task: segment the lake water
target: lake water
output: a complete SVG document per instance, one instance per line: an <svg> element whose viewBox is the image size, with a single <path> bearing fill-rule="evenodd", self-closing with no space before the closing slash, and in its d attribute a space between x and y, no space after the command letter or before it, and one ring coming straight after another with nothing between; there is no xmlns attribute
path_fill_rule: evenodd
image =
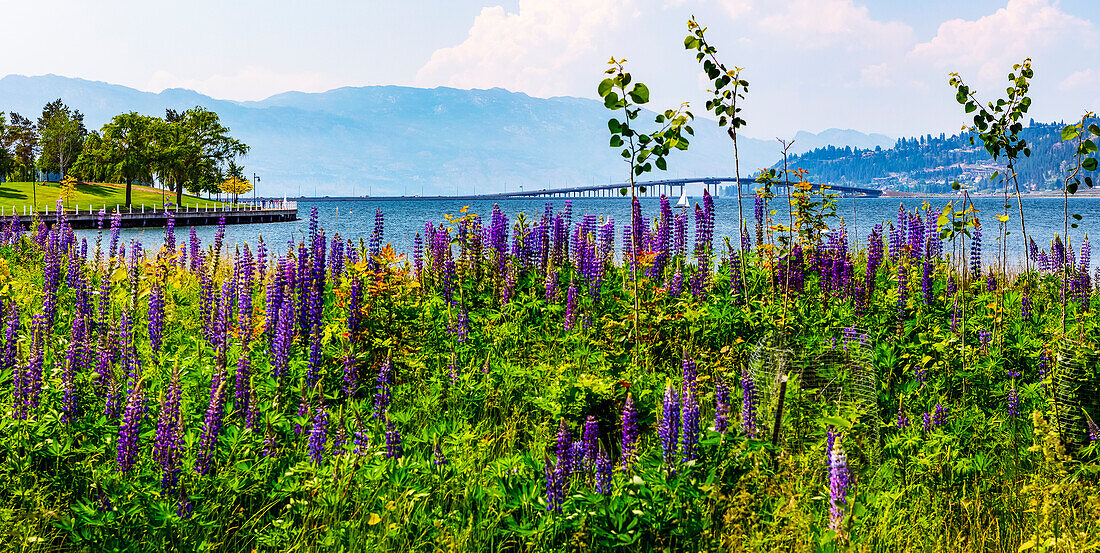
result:
<svg viewBox="0 0 1100 553"><path fill-rule="evenodd" d="M227 245L249 243L253 248L261 234L268 248L285 252L287 242L300 240L307 235L311 209L317 208L321 225L330 239L335 232L342 237L368 242L373 231L376 209L382 209L385 221L384 241L392 244L398 252L411 252L413 235L422 232L426 221L441 222L445 213L456 215L464 205L487 221L494 202L449 200L381 201L364 199L360 201L298 201L300 220L293 222L226 226ZM900 204L910 210L927 202L937 212L950 200L945 198L840 198L837 213L845 219L854 246L863 246L874 224L895 220ZM1049 250L1050 240L1063 229L1063 206L1061 197L1036 197L1023 199L1027 230L1041 248ZM629 200L622 198L573 198L573 222L578 222L584 214L612 217L619 228L629 222ZM996 260L999 222L996 217L1004 212L1001 198L974 198L983 230L983 256L988 264ZM1085 235L1100 236L1100 198L1070 197L1070 212L1083 216L1078 229L1070 229L1071 242L1078 247ZM548 202L557 211L565 205L566 199L523 199L499 201L510 222L514 222L517 214L523 211L529 221L538 220ZM715 226L716 244L722 245L721 237L737 235L737 197L720 197L715 200L716 215ZM1023 249L1016 202L1010 201L1007 245L1013 264L1022 264ZM123 240L138 239L149 248L160 245L164 229L122 229ZM781 197L771 202L775 221L785 223L788 218L786 199ZM659 199L642 198L643 215L651 219L659 213ZM754 226L752 197L743 199L745 221L752 235ZM204 245L212 241L216 226L195 228ZM176 228L177 241L187 239L189 228ZM76 231L80 235L94 241L95 231ZM689 240L694 224L692 216L689 220ZM702 200L698 197L692 197L692 204ZM1094 266L1100 255L1093 255ZM621 229L615 236L621 241Z"/></svg>

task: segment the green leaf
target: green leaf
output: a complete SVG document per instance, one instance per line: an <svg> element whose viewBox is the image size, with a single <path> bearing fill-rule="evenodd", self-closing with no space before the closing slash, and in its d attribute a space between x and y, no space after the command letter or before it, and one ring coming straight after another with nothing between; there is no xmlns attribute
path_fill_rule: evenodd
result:
<svg viewBox="0 0 1100 553"><path fill-rule="evenodd" d="M965 113L971 113L977 109L977 105L975 103L971 102L967 102L965 105Z"/></svg>
<svg viewBox="0 0 1100 553"><path fill-rule="evenodd" d="M1097 158L1089 157L1082 161L1082 168L1088 171L1096 171L1098 164Z"/></svg>
<svg viewBox="0 0 1100 553"><path fill-rule="evenodd" d="M619 191L622 196L626 196L629 192L627 188L626 187L622 187Z"/></svg>
<svg viewBox="0 0 1100 553"><path fill-rule="evenodd" d="M612 78L606 78L599 83L597 92L601 98L605 97L608 93L612 91L614 84Z"/></svg>
<svg viewBox="0 0 1100 553"><path fill-rule="evenodd" d="M1079 135L1079 131L1075 125L1071 125L1064 127L1061 133L1061 140L1064 141L1076 139Z"/></svg>
<svg viewBox="0 0 1100 553"><path fill-rule="evenodd" d="M621 132L621 124L616 118L612 118L608 120L608 128L610 132L616 134Z"/></svg>
<svg viewBox="0 0 1100 553"><path fill-rule="evenodd" d="M1080 221L1081 219L1082 221L1082 216L1079 214L1072 214L1071 216L1076 220Z"/></svg>
<svg viewBox="0 0 1100 553"><path fill-rule="evenodd" d="M1088 128L1088 130L1091 134L1095 136L1100 137L1100 127L1096 124L1090 124Z"/></svg>
<svg viewBox="0 0 1100 553"><path fill-rule="evenodd" d="M647 189L645 186L640 186L639 188L639 192L643 194L645 194Z"/></svg>
<svg viewBox="0 0 1100 553"><path fill-rule="evenodd" d="M666 162L664 157L658 157L655 162L656 167L662 171L667 170L667 162Z"/></svg>
<svg viewBox="0 0 1100 553"><path fill-rule="evenodd" d="M631 99L638 104L644 104L648 102L650 98L650 92L647 86L643 83L638 82L634 87L630 93Z"/></svg>
<svg viewBox="0 0 1100 553"><path fill-rule="evenodd" d="M616 134L611 136L609 146L615 148L613 147L618 147L623 146L624 142L620 136Z"/></svg>

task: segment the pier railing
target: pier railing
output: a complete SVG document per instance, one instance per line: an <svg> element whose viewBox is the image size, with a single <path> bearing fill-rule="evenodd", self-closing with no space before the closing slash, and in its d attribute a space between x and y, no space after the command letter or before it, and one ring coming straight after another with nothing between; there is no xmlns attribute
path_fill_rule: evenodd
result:
<svg viewBox="0 0 1100 553"><path fill-rule="evenodd" d="M61 209L67 215L98 215L100 210L109 215L117 212L125 215L136 214L163 213L167 210L175 214L196 213L225 213L279 211L297 211L297 202L288 200L266 200L264 201L228 203L217 202L185 203L179 206L172 204L133 204L129 206L102 204L75 205ZM58 213L57 209L51 209L48 205L42 210L36 210L34 206L0 206L0 217L9 217L15 215L30 217L36 214L46 216Z"/></svg>
<svg viewBox="0 0 1100 553"><path fill-rule="evenodd" d="M104 218L118 216L122 227L161 227L167 224L170 212L177 225L184 226L214 225L223 222L227 224L243 224L297 221L297 201L269 200L264 201L228 203L212 202L186 203L180 206L157 204L133 204L129 206L102 204L76 205L61 210L68 224L75 229L87 229L96 228L103 224ZM59 209L34 210L31 206L14 207L0 206L0 218L19 218L23 224L29 226L34 219L51 226L56 221Z"/></svg>

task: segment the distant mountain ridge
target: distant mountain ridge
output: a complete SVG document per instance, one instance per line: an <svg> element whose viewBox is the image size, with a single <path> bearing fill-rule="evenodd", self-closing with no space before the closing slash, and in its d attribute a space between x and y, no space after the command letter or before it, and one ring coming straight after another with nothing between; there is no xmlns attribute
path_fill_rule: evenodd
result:
<svg viewBox="0 0 1100 553"><path fill-rule="evenodd" d="M624 181L628 170L615 149L609 148L606 122L610 115L599 101L574 97L538 98L502 89L474 90L388 86L344 87L320 93L285 92L259 101L218 100L191 90L175 88L153 93L102 82L51 75L31 77L11 75L0 79L0 109L36 118L45 103L58 98L84 113L88 129L97 129L117 113L133 111L162 117L166 108L181 109L201 105L217 112L234 135L253 147L244 162L247 172L261 175L260 193L271 195L371 195L480 193L538 187L554 187ZM696 133L689 150L671 155L667 176L732 175L732 146L727 136L710 120L697 120L693 126ZM796 154L827 144L862 147L893 143L887 136L830 128L818 134L801 131L794 137ZM740 139L741 162L744 174L773 164L780 156L775 140Z"/></svg>

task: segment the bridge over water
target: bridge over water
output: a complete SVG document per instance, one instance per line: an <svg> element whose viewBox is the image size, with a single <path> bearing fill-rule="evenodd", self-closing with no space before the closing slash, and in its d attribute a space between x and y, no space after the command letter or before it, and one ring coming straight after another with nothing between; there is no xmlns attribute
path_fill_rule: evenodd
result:
<svg viewBox="0 0 1100 553"><path fill-rule="evenodd" d="M629 183L593 185L513 191L473 195L439 196L402 196L368 197L372 200L433 200L446 199L469 200L499 200L541 197L557 198L596 197L621 197L620 190L625 187L629 188ZM685 186L692 184L702 184L709 190L716 194L718 185L737 182L750 190L759 186L758 182L751 178L741 178L739 182L735 177L697 177L693 178L665 179L635 183L640 197L658 197L663 194L674 200L683 195ZM828 189L836 193L877 197L882 194L882 190L858 187L837 185L826 185ZM324 198L328 200L361 200L366 198L358 197L341 197L337 198ZM813 184L813 189L819 189L822 184ZM645 187L645 193L641 192L641 187ZM779 186L785 185L780 181Z"/></svg>

